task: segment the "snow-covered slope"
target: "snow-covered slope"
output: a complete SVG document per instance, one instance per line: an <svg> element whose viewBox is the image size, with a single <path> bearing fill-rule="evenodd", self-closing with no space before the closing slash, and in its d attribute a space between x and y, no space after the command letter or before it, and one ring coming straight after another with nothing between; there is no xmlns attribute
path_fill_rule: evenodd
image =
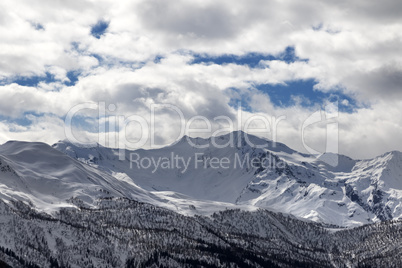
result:
<svg viewBox="0 0 402 268"><path fill-rule="evenodd" d="M58 142L51 147L45 144L12 141L0 146L0 197L6 201L21 200L31 204L42 211L53 212L62 207L84 206L96 207L100 198L122 197L149 203L188 215L200 214L205 215L228 208L240 208L246 210L264 208L291 214L304 219L343 226L354 226L377 221L402 218L402 152L391 152L370 160L354 160L345 156L330 154L324 155L319 158L299 153L282 144L237 132L218 137L206 139L185 137L173 144L164 148L148 150L125 151L125 160L119 160L119 150L99 146L87 148L64 141ZM338 165L334 167L326 163L337 158Z"/></svg>
<svg viewBox="0 0 402 268"><path fill-rule="evenodd" d="M50 216L36 211L21 202L12 202L10 206L0 200L0 267L7 267L141 267L288 267L402 267L401 251L402 235L402 221L390 221L367 225L357 228L339 229L327 228L319 224L305 221L261 209L253 212L238 210L227 210L212 214L208 217L202 216L188 217L175 212L148 204L122 198L104 199L97 209L62 209Z"/></svg>
<svg viewBox="0 0 402 268"><path fill-rule="evenodd" d="M79 160L115 177L131 183L175 205L177 210L184 209L188 205L194 208L204 207L204 212L209 210L205 206L219 204L216 208L236 205L245 208L261 207L292 214L305 219L344 226L353 226L380 220L402 217L402 161L400 152L394 152L369 160L357 161L341 155L327 154L318 159L314 157L296 152L285 145L238 132L234 132L230 134L208 139L185 137L168 147L152 150L126 151L125 160L121 162L118 157L118 150L102 147L86 148L66 142L56 143L53 147ZM335 167L327 164L331 158L337 158L339 164ZM213 201L221 203L209 203Z"/></svg>
<svg viewBox="0 0 402 268"><path fill-rule="evenodd" d="M8 264L14 267L145 267L164 265L168 267L190 266L243 267L401 267L402 220L392 220L355 228L341 228L315 223L305 219L347 226L401 217L401 203L402 153L391 152L370 160L354 160L347 157L330 154L317 158L296 152L284 145L255 137L248 137L254 145L248 143L242 132L234 132L233 144L224 147L232 138L227 135L212 139L183 139L173 145L155 150L127 151L125 160L119 161L118 150L102 147L86 148L61 141L52 147L42 143L8 142L0 147L0 266ZM166 168L150 166L145 162L138 166L132 162L147 158L166 162ZM329 160L338 158L339 165L335 167L327 164ZM181 159L189 160L188 165L176 165ZM298 216L302 219L269 210L276 210ZM207 145L204 149L195 147L188 143ZM217 164L215 159L225 159L222 167ZM262 149L255 145L266 145Z"/></svg>
<svg viewBox="0 0 402 268"><path fill-rule="evenodd" d="M100 171L90 166L73 159L43 143L32 143L12 141L0 146L0 195L4 200L16 199L32 203L39 208L44 210L51 211L59 207L72 206L71 202L66 201L72 198L77 198L85 204L90 206L95 204L100 197L115 196L124 197L131 191L126 191L127 187L110 175Z"/></svg>
<svg viewBox="0 0 402 268"><path fill-rule="evenodd" d="M97 207L100 199L119 197L148 203L180 212L185 215L208 214L228 208L235 208L236 205L206 200L195 200L185 195L175 192L166 191L153 193L142 188L135 184L132 179L123 173L113 172L109 173L92 165L85 164L43 143L35 143L11 141L0 146L0 198L6 201L23 201L44 212L53 213L58 211L62 207ZM108 148L88 148L89 152L99 151L110 152ZM242 206L246 210L254 210L254 207ZM197 210L194 209L194 204L197 204ZM109 158L111 166L113 161Z"/></svg>

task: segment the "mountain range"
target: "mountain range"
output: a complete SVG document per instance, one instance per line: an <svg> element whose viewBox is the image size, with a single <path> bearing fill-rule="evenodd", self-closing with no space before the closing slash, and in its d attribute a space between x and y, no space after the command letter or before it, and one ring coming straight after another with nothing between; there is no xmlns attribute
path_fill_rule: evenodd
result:
<svg viewBox="0 0 402 268"><path fill-rule="evenodd" d="M217 137L205 138L184 137L170 146L149 150L118 150L97 145L92 147L61 141L51 146L43 143L10 141L0 146L0 205L1 209L0 258L6 265L28 267L139 267L165 264L170 267L199 265L203 267L219 267L274 266L285 267L304 266L341 267L399 265L402 239L402 153L395 151L368 160L355 160L346 156L328 153L319 157L298 152L285 145L238 131Z"/></svg>
<svg viewBox="0 0 402 268"><path fill-rule="evenodd" d="M318 157L297 152L281 143L277 143L240 132L234 132L229 134L208 139L184 137L173 145L159 149L149 150L125 151L125 160L119 160L119 150L101 147L86 148L63 141L53 144L53 148L68 155L72 158L104 172L120 181L126 182L136 189L144 190L153 198L157 196L162 199L166 199L175 204L178 210L185 210L189 203L204 212L202 202L218 202L227 206L238 205L249 209L264 208L294 215L298 217L318 222L348 227L392 219L402 218L402 153L394 151L369 160L354 160L344 155L326 154ZM336 166L331 166L331 160L337 162ZM164 160L167 164L165 169L161 166Z"/></svg>

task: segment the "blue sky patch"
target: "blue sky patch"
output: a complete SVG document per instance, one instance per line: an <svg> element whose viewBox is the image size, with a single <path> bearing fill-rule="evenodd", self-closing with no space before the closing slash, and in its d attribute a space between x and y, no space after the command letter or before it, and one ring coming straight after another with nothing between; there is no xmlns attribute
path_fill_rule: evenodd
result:
<svg viewBox="0 0 402 268"><path fill-rule="evenodd" d="M36 29L35 30L41 31L39 30L44 30L44 26L42 24L34 22L31 22L32 27Z"/></svg>
<svg viewBox="0 0 402 268"><path fill-rule="evenodd" d="M264 84L256 85L255 88L262 92L266 93L270 97L271 101L275 106L282 107L289 107L298 104L304 107L310 107L323 104L327 101L332 101L330 102L339 101L339 110L342 112L353 113L358 107L355 99L345 94L340 89L335 89L328 92L323 92L318 90L314 90L314 86L318 83L313 79L309 79L307 80L301 80L287 81L286 84L278 84L274 85L270 84Z"/></svg>
<svg viewBox="0 0 402 268"><path fill-rule="evenodd" d="M164 57L160 55L159 55L155 56L155 57L153 61L155 64L159 64L160 63L163 58L164 60Z"/></svg>
<svg viewBox="0 0 402 268"><path fill-rule="evenodd" d="M208 64L214 64L221 65L228 64L247 65L253 68L257 67L261 60L273 60L276 58L271 55L267 55L255 53L248 53L248 54L241 56L231 54L227 54L218 56L213 56L197 54L193 55L194 57L193 61L189 64L199 64L203 63Z"/></svg>
<svg viewBox="0 0 402 268"><path fill-rule="evenodd" d="M98 54L93 53L91 54L90 55L90 56L96 58L98 60L99 64L99 65L103 65L101 64L105 61L104 60L102 56Z"/></svg>
<svg viewBox="0 0 402 268"><path fill-rule="evenodd" d="M24 76L18 77L9 82L10 83L17 83L18 85L25 86L36 87L41 82L47 83L51 83L56 81L54 75L48 72L46 72L44 76L32 76L28 77Z"/></svg>
<svg viewBox="0 0 402 268"><path fill-rule="evenodd" d="M33 87L37 87L40 83L45 83L47 84L56 82L61 81L56 79L54 75L46 71L45 75L37 76L18 76L11 79L7 79L2 81L0 81L0 85L5 85L15 83L21 86ZM77 70L73 70L66 73L67 78L71 81L64 81L63 83L67 86L74 86L78 81L81 72Z"/></svg>
<svg viewBox="0 0 402 268"><path fill-rule="evenodd" d="M66 73L67 78L71 81L66 81L64 84L68 86L74 86L78 81L80 73L79 71L70 71Z"/></svg>
<svg viewBox="0 0 402 268"><path fill-rule="evenodd" d="M235 88L230 88L231 94L239 96L231 98L228 104L232 107L236 109L240 109L248 112L252 112L253 110L251 106L249 104L250 100L250 96L251 95L242 93L239 89Z"/></svg>
<svg viewBox="0 0 402 268"><path fill-rule="evenodd" d="M37 113L30 111L32 112L23 112L25 113L21 116L17 118L12 118L8 116L0 115L0 121L4 121L8 123L26 127L32 125L32 120L34 120L29 117L33 116L36 117L40 117L44 116L44 113Z"/></svg>
<svg viewBox="0 0 402 268"><path fill-rule="evenodd" d="M102 38L101 37L106 31L109 25L109 22L102 20L101 20L96 23L96 24L92 26L91 31L91 35L98 39Z"/></svg>
<svg viewBox="0 0 402 268"><path fill-rule="evenodd" d="M276 60L280 60L284 61L289 64L297 61L303 61L307 62L309 60L299 58L296 54L295 49L294 47L288 46L285 50L276 57Z"/></svg>
<svg viewBox="0 0 402 268"><path fill-rule="evenodd" d="M278 60L285 61L286 63L290 63L298 61L308 61L305 59L298 58L295 52L295 48L289 45L283 52L276 55L257 53L250 53L240 56L232 54L226 54L217 56L213 56L206 54L193 54L194 60L189 64L199 64L203 63L208 64L215 64L220 65L229 64L246 65L252 68L256 68L261 60L265 61Z"/></svg>

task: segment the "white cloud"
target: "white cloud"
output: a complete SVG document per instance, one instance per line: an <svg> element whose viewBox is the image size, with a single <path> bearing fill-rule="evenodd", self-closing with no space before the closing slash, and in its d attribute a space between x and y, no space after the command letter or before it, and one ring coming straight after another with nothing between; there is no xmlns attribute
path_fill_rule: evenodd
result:
<svg viewBox="0 0 402 268"><path fill-rule="evenodd" d="M212 120L216 116L223 115L236 119L236 110L227 104L233 99L246 98L254 111L245 112L246 116L259 112L269 116L287 115L277 136L280 140L301 150L300 125L315 109L298 106L283 108L274 107L269 96L254 89L255 85L263 83L279 84L289 80L314 79L319 82L315 90L328 91L337 87L366 105L353 114L340 113L340 151L356 157L372 156L392 149L402 150L399 140L401 128L400 111L402 75L402 20L398 12L401 7L399 2L390 0L380 2L354 1L241 1L167 1L163 0L123 1L3 1L0 5L0 78L0 114L8 119L2 122L2 139L39 139L49 142L65 137L60 121L71 108L80 103L105 101L117 105L117 113L126 116L138 114L148 118L150 104L174 104L182 110L186 118L200 114ZM305 62L262 61L259 68L252 69L244 65L190 64L192 57L190 52L212 55L231 54L241 55L252 52L275 54L282 53L287 46L294 46L298 57L309 60ZM167 142L175 138L178 126L177 116L162 110L158 115L159 122L157 140ZM42 76L47 72L53 74L57 80L50 83L42 82L35 86L22 87L9 82L19 76ZM11 120L28 112L47 115L35 119L29 127L17 125ZM111 23L100 40L91 36L90 30L100 19ZM323 125L310 128L312 146L321 147ZM65 86L67 71L80 71L79 81L73 86ZM156 56L163 56L159 63L152 62ZM91 138L95 134L87 133Z"/></svg>

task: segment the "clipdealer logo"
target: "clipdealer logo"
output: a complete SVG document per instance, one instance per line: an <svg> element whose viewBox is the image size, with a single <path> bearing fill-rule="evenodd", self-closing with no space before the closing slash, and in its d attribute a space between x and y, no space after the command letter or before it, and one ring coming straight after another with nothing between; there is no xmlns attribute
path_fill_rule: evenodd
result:
<svg viewBox="0 0 402 268"><path fill-rule="evenodd" d="M169 156L160 157L148 156L142 156L138 153L132 152L129 159L131 169L148 170L152 173L171 169L178 170L183 174L192 169L196 170L199 169L256 169L261 168L265 169L272 168L278 168L282 169L286 166L285 162L281 161L269 154L265 155L264 157L252 156L248 153L244 154L236 153L231 157L209 157L202 153L195 153L191 156L182 156L171 152Z"/></svg>
<svg viewBox="0 0 402 268"><path fill-rule="evenodd" d="M149 108L149 115L145 117L137 114L125 115L115 113L117 105L111 104L107 107L105 102L98 103L82 103L75 106L70 109L65 118L65 134L67 139L72 143L85 145L89 147L96 145L94 142L89 142L79 139L79 135L75 135L73 124L81 112L90 110L97 113L98 127L98 144L113 144L119 149L119 160L135 160L136 155L132 156L126 156L126 150L133 150L141 148L146 145L150 148L161 148L155 141L155 125L156 111L164 109L177 114L180 125L178 139L184 136L187 138L187 142L193 147L199 149L207 148L211 146L215 148L236 147L242 146L239 139L236 139L235 135L230 135L230 139L225 143L216 142L216 137L223 133L233 132L235 130L242 130L244 135L244 141L250 146L254 148L265 148L267 144L254 144L248 136L247 132L260 133L271 133L272 143L274 147L278 138L278 130L281 122L287 119L286 115L278 116L264 116L260 114L250 116L245 120L242 119L241 105L238 106L236 120L233 120L227 116L222 115L214 117L212 121L206 117L198 115L186 119L183 112L177 106L170 104L152 104ZM325 107L311 114L303 121L300 131L301 142L305 150L313 156L330 165L335 166L339 165L337 156L339 143L338 118L339 114L338 109L338 102L332 102L325 105ZM326 143L325 149L321 151L315 150L307 144L308 136L306 129L317 124L326 124L326 133L324 138ZM139 130L140 138L134 142L127 138L127 128L129 124L134 122L139 125ZM203 144L194 143L190 137L192 133L203 133L211 135L211 143ZM225 122L228 127L212 131L212 124ZM164 163L163 159L158 160L154 158L154 162L142 159L143 163L148 161L150 167L154 166L158 163ZM251 128L252 123L257 121L262 122L265 128ZM193 123L196 121L202 121L206 127L200 128L194 128ZM178 161L183 163L190 160ZM112 116L113 120L105 120L111 118Z"/></svg>

